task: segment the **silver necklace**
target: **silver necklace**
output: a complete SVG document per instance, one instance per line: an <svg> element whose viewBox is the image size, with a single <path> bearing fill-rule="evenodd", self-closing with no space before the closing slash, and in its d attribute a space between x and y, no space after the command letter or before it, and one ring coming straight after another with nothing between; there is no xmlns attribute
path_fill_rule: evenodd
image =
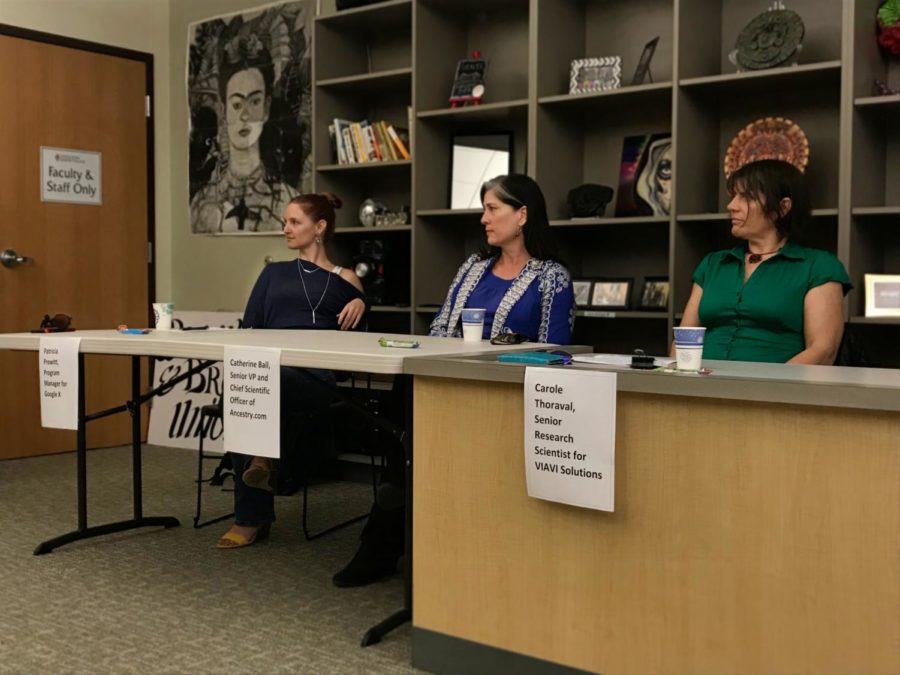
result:
<svg viewBox="0 0 900 675"><path fill-rule="evenodd" d="M298 274L300 278L304 293L312 313L312 323L316 324L316 311L321 304L327 292L330 281L331 274L329 273L326 280L326 284L321 296L314 307L311 303L302 273L312 274L320 269L317 265L313 270L306 270L301 264L299 258L297 260Z"/></svg>

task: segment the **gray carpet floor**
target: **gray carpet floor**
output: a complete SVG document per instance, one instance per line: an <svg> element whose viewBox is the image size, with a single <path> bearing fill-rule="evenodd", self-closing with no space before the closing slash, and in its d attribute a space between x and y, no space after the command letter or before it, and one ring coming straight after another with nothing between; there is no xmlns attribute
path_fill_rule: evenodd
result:
<svg viewBox="0 0 900 675"><path fill-rule="evenodd" d="M400 575L361 589L336 589L329 579L354 554L361 523L308 543L300 530L300 497L277 498L278 517L269 540L241 550L219 551L213 545L227 526L227 522L196 530L192 526L196 454L190 451L149 446L144 449L144 515L175 515L183 525L172 529L142 529L69 544L47 555L33 556L32 551L39 542L76 528L75 456L71 454L0 462L0 673L412 673L408 624L390 634L382 643L363 649L358 645L365 630L402 606L403 583ZM128 447L88 452L88 522L90 526L131 517L131 461ZM368 509L372 489L360 484L335 483L314 487L311 509L313 528ZM211 514L230 511L231 494L212 489L203 507Z"/></svg>

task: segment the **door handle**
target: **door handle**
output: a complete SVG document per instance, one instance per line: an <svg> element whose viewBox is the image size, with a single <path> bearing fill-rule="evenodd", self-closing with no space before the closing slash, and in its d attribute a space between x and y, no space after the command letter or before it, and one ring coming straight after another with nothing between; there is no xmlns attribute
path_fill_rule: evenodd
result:
<svg viewBox="0 0 900 675"><path fill-rule="evenodd" d="M23 264L32 262L32 258L25 256L19 256L13 249L7 249L0 252L0 262L4 267L11 268Z"/></svg>

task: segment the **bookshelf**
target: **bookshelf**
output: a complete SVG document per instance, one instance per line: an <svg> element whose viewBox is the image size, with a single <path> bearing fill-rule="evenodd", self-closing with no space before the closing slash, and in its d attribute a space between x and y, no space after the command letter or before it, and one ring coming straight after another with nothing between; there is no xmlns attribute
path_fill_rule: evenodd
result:
<svg viewBox="0 0 900 675"><path fill-rule="evenodd" d="M377 122L381 120L398 128L408 129L413 77L412 44L413 0L389 0L375 4L338 12L332 6L315 21L313 70L314 74L313 115L314 134L315 190L334 192L343 200L343 207L338 211L333 249L336 262L350 266L377 241L382 246L385 277L393 291L382 305L373 306L368 319L369 331L409 333L411 329L410 266L413 233L411 225L371 228L361 227L358 218L359 206L366 198L376 198L393 211L412 208L411 192L413 161L404 159L386 160L353 164L339 163L328 130L334 119Z"/></svg>
<svg viewBox="0 0 900 675"><path fill-rule="evenodd" d="M392 0L340 13L327 6L316 23L314 127L317 190L333 190L345 200L337 242L347 256L361 237L379 235L408 253L409 308L378 308L374 321L407 321L407 330L425 332L459 264L484 241L479 210L449 210L450 141L454 134L508 132L513 136L514 170L534 176L544 190L552 225L573 278L620 277L634 279L631 308L636 308L644 278L668 276L672 287L666 312L578 310L574 341L591 345L598 351L667 351L669 337L690 292L692 270L707 252L735 245L729 233L723 159L729 141L747 123L764 116L789 117L804 129L812 146L808 173L815 210L803 243L832 251L846 264L855 288L847 299L846 315L880 365L900 366L889 345L900 339L900 321L864 318L863 274L900 272L900 96L872 96L872 81L877 77L893 88L900 88L900 61L887 59L876 47L872 28L878 0L793 0L789 6L803 17L806 31L798 65L737 74L727 57L741 28L765 7L735 0ZM623 137L654 132L672 133L674 171L672 213L667 216L615 217L615 196L601 218L570 219L564 203L569 189L589 181L617 188ZM348 167L334 164L329 155L327 127L334 117L387 119L410 128L411 161ZM621 55L621 88L576 96L568 93L569 65L574 58ZM477 49L489 60L484 101L478 106L450 109L447 102L456 62ZM358 202L369 196L411 206L412 224L407 229L362 231L355 225ZM658 35L659 40L651 65L651 80L630 84L644 44Z"/></svg>

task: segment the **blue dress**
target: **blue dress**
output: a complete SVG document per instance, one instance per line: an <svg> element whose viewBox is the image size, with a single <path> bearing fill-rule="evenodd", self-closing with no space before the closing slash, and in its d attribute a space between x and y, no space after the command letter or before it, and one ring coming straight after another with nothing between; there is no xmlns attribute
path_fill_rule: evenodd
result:
<svg viewBox="0 0 900 675"><path fill-rule="evenodd" d="M507 329L528 336L529 341L560 344L570 344L575 312L574 294L571 278L566 268L557 262L530 259L514 280L502 280L491 272L497 258L481 259L473 254L458 270L444 303L431 323L430 335L461 337L460 315L463 307L486 308L484 338L493 337Z"/></svg>
<svg viewBox="0 0 900 675"><path fill-rule="evenodd" d="M263 270L254 285L245 310L243 323L246 328L273 329L339 330L337 316L346 304L355 298L364 299L364 294L334 271L330 272L311 263L295 261L268 264ZM281 468L289 473L305 471L319 460L318 456L324 449L309 432L308 425L317 418L323 419L324 409L333 397L335 378L333 371L282 366L280 370L280 420ZM241 477L251 460L250 456L230 452L235 475L234 506L236 524L244 526L262 526L275 521L274 493L246 485Z"/></svg>

